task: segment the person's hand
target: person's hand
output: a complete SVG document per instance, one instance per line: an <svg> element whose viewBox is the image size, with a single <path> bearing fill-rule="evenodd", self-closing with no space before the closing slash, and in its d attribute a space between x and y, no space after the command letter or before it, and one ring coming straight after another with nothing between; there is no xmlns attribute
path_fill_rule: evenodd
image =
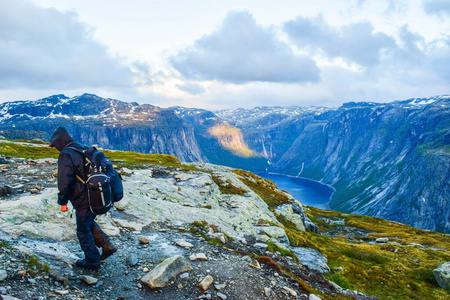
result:
<svg viewBox="0 0 450 300"><path fill-rule="evenodd" d="M68 209L67 205L61 205L61 209L59 209L63 212L67 212L68 210Z"/></svg>

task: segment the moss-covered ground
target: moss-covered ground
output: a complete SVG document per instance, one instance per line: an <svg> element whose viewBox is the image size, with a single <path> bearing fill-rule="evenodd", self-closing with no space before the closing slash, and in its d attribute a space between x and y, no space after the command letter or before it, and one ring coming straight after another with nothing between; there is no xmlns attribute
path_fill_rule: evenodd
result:
<svg viewBox="0 0 450 300"><path fill-rule="evenodd" d="M353 289L383 299L450 299L450 292L439 287L432 272L438 266L450 260L450 235L417 229L406 225L382 219L319 209L311 207L304 207L307 215L320 229L321 234L297 230L293 224L280 218L278 219L287 233L291 246L309 247L320 251L328 260L332 272L324 276L345 289ZM252 173L240 170L234 170L236 174L271 207L275 207L288 201L287 197L278 191L274 183ZM339 232L339 228L354 228L363 232L370 232L359 239L356 235L350 238L343 234L326 235L327 231ZM389 242L385 244L376 244L375 239L387 236ZM333 223L325 220L338 220L341 222Z"/></svg>
<svg viewBox="0 0 450 300"><path fill-rule="evenodd" d="M213 180L219 188L222 194L227 194L244 195L246 192L246 190L237 187L232 184L233 183L227 182L221 182L221 181L218 177L213 175L212 178Z"/></svg>
<svg viewBox="0 0 450 300"><path fill-rule="evenodd" d="M160 165L192 170L199 170L195 166L182 164L176 156L161 154L148 154L125 151L117 151L103 150L102 150L108 158L116 164L126 167L138 167L144 165ZM34 142L23 143L25 142L20 140L21 144L16 143L19 141L9 142L5 140L0 140L0 155L20 157L29 159L58 158L60 152L54 148L43 145L39 142L33 143Z"/></svg>
<svg viewBox="0 0 450 300"><path fill-rule="evenodd" d="M305 208L307 214L320 228L321 232L326 232L337 227L355 227L365 231L371 231L367 240L350 239L344 236L331 237L324 234L316 234L308 232L300 232L290 228L286 229L292 246L305 246L315 248L325 255L333 272L325 276L343 287L357 290L384 299L450 299L450 292L439 287L432 272L438 266L450 260L450 235L421 230L403 224L392 222L382 219L322 210L316 208L309 207ZM344 220L345 225L323 223L323 219L338 219ZM374 243L375 238L386 237L390 240L385 244Z"/></svg>
<svg viewBox="0 0 450 300"><path fill-rule="evenodd" d="M264 200L272 209L282 204L290 203L290 198L278 190L274 182L268 179L263 178L253 173L246 171L237 169L232 172L239 176L240 180L244 183Z"/></svg>
<svg viewBox="0 0 450 300"><path fill-rule="evenodd" d="M55 148L47 147L32 143L28 143L18 144L0 140L0 155L20 157L30 159L53 158L58 158L59 152Z"/></svg>

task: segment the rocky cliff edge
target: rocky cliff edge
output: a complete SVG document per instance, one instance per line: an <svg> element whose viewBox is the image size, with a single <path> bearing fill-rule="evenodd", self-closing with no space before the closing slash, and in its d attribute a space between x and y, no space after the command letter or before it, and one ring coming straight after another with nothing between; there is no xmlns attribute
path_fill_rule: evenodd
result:
<svg viewBox="0 0 450 300"><path fill-rule="evenodd" d="M378 268L394 263L396 252L402 253L410 245L396 245L383 240L383 246L363 250L373 238L369 233L352 226L338 227L346 216L318 216L315 210L307 216L303 207L288 194L277 189L274 183L248 172L209 164L180 164L164 165L162 156L157 164L127 164L123 161L117 161L124 178L125 197L108 214L98 217L98 221L119 248L117 253L103 262L100 271L85 271L72 266L82 254L75 236L75 222L70 213L61 213L56 203L56 159L22 159L4 155L0 170L5 186L10 189L0 199L0 295L5 299L82 299L248 299L324 299L339 298L373 299L376 298L350 289L360 287L341 275L356 272L350 266L360 267L360 263L368 264L364 281ZM450 258L447 249L435 247L434 254L440 258L432 262L433 268ZM434 282L429 283L434 296L444 299L448 294ZM331 235L352 237L367 235L367 239L356 242L334 239ZM382 297L390 293L377 288L372 294ZM312 223L310 218L318 221L321 230L329 235L316 234L319 228ZM348 266L337 268L336 261L344 263L353 260ZM345 255L341 259L332 251L339 251ZM333 260L330 267L325 256ZM332 225L322 226L327 221Z"/></svg>

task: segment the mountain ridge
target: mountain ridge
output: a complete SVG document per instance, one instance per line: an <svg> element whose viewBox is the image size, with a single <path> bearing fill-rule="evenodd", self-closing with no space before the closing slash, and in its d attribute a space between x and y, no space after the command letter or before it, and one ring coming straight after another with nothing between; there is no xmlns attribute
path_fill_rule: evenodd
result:
<svg viewBox="0 0 450 300"><path fill-rule="evenodd" d="M337 108L313 107L261 107L215 111L179 107L163 108L102 98L88 93L70 98L60 94L35 101L22 101L0 104L0 132L18 138L20 129L28 139L32 130L49 135L58 124L67 126L77 139L86 144L98 144L104 148L151 153L164 153L174 155L185 161L202 161L249 170L254 172L269 171L314 179L333 186L336 190L330 203L332 209L381 217L426 229L450 232L449 216L441 211L448 212L450 193L448 184L450 171L449 153L450 137L449 110L450 95L394 101L387 103L359 102L349 102Z"/></svg>

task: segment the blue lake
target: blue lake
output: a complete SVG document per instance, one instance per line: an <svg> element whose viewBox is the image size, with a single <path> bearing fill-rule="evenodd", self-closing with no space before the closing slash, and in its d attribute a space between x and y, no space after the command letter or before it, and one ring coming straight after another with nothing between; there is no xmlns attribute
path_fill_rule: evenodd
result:
<svg viewBox="0 0 450 300"><path fill-rule="evenodd" d="M260 173L259 176L269 179L275 182L278 188L284 190L288 192L297 200L302 204L319 208L324 209L329 209L328 203L335 189L316 181L305 178L293 177L285 175L276 174L270 173Z"/></svg>

